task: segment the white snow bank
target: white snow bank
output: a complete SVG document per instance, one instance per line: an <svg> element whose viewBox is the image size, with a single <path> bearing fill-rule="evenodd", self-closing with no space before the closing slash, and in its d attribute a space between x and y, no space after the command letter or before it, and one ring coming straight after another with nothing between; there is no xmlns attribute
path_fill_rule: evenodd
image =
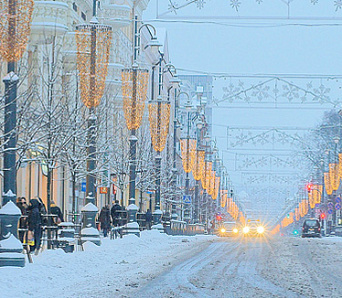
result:
<svg viewBox="0 0 342 298"><path fill-rule="evenodd" d="M153 278L177 262L186 255L194 253L212 241L213 236L198 236L188 237L184 236L172 237L155 230L142 232L140 238L133 235L127 235L121 239L111 240L107 238L102 239L102 246L97 246L90 242L84 243L84 250L72 253L64 253L62 249L46 251L37 256L33 255L33 264L26 263L25 268L0 267L0 293L4 294L6 298L17 297L56 297L56 293L61 297L114 297L127 294L131 290ZM182 242L183 238L189 241Z"/></svg>

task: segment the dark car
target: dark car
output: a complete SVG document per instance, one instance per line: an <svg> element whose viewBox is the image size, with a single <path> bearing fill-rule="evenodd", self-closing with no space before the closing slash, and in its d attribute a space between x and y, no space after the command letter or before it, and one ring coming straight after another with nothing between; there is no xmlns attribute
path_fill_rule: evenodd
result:
<svg viewBox="0 0 342 298"><path fill-rule="evenodd" d="M321 229L320 224L318 219L312 218L310 219L306 219L303 224L302 231L302 238L309 237L321 237Z"/></svg>

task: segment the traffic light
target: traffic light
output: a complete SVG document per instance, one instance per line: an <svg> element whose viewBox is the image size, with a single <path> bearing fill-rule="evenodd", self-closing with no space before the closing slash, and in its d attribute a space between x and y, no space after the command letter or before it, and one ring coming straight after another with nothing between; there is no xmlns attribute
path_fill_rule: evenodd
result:
<svg viewBox="0 0 342 298"><path fill-rule="evenodd" d="M222 216L220 215L216 215L216 219L217 221L221 221L222 220Z"/></svg>
<svg viewBox="0 0 342 298"><path fill-rule="evenodd" d="M326 214L325 213L321 213L320 216L321 220L324 220L326 218Z"/></svg>
<svg viewBox="0 0 342 298"><path fill-rule="evenodd" d="M309 194L311 192L312 188L312 184L310 183L309 182L306 186L306 188Z"/></svg>

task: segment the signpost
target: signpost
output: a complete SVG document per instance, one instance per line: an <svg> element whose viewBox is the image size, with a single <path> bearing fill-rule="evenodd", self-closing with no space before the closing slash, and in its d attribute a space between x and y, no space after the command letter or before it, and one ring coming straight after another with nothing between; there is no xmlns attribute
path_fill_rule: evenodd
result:
<svg viewBox="0 0 342 298"><path fill-rule="evenodd" d="M191 196L189 195L183 195L183 203L186 204L191 204Z"/></svg>

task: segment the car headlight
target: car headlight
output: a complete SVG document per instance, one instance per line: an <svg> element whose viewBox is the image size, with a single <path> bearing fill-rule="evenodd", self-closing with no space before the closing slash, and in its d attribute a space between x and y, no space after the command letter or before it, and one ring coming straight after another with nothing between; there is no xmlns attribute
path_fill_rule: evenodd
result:
<svg viewBox="0 0 342 298"><path fill-rule="evenodd" d="M234 234L238 233L238 229L236 228L234 228L233 231L233 233L236 233Z"/></svg>
<svg viewBox="0 0 342 298"><path fill-rule="evenodd" d="M264 233L265 230L264 227L260 226L258 227L257 228L257 232L260 234Z"/></svg>
<svg viewBox="0 0 342 298"><path fill-rule="evenodd" d="M226 229L225 228L221 228L220 231L221 233L225 233L226 231Z"/></svg>
<svg viewBox="0 0 342 298"><path fill-rule="evenodd" d="M245 234L249 233L250 230L249 227L248 228L247 226L243 228L243 233Z"/></svg>

